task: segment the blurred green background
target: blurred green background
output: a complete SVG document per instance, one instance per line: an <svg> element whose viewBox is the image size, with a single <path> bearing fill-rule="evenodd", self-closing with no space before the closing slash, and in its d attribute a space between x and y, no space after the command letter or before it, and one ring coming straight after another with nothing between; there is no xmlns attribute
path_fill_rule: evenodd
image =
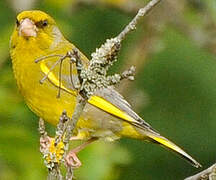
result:
<svg viewBox="0 0 216 180"><path fill-rule="evenodd" d="M140 23L136 31L131 34L124 42L118 61L111 71L118 72L134 64L137 68L136 78L134 82L123 82L118 88L141 116L163 135L174 141L200 162L206 168L215 162L216 152L216 60L216 1L210 0L164 0L146 17ZM31 180L46 179L46 170L39 152L38 119L27 107L19 93L12 73L11 62L9 55L9 40L15 21L16 14L25 9L40 9L46 11L55 18L63 34L84 52L88 56L108 38L113 37L119 33L122 29L133 17L138 9L146 4L148 0L9 0L0 0L0 7L0 139L0 180L7 180L19 179L24 180ZM179 180L191 175L199 171L188 164L180 158L160 147L152 144L130 139L122 139L113 143L99 142L91 145L79 154L83 166L74 172L78 180L152 180L156 179ZM47 125L51 134L55 129Z"/></svg>

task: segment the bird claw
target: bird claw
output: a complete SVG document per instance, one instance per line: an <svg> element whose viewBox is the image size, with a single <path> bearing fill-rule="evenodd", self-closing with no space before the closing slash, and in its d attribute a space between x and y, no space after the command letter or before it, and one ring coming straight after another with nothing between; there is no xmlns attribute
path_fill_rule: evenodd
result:
<svg viewBox="0 0 216 180"><path fill-rule="evenodd" d="M80 160L78 158L75 152L73 150L69 152L65 158L65 162L68 167L76 168L76 169L80 167L82 164Z"/></svg>

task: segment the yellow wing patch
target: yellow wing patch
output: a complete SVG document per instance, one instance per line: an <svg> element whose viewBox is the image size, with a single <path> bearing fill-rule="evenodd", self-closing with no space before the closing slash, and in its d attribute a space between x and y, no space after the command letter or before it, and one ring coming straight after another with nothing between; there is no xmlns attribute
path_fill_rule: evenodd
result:
<svg viewBox="0 0 216 180"><path fill-rule="evenodd" d="M189 155L179 147L167 139L166 139L163 137L156 136L154 135L148 134L148 137L152 138L154 140L163 145L169 149L170 149L179 154L184 158L188 160L191 164L192 162L192 165L198 168L199 167L201 167L201 165Z"/></svg>
<svg viewBox="0 0 216 180"><path fill-rule="evenodd" d="M101 97L97 96L93 96L87 101L91 104L97 107L102 110L111 114L124 120L131 122L136 122L135 120L126 113L115 106L106 100ZM49 69L45 64L41 62L40 65L40 69L41 67L42 72L46 74L51 82L56 86L59 87L59 80L52 71L51 73ZM77 95L76 91L72 90L71 90L67 88L61 83L61 88L66 91L74 95Z"/></svg>
<svg viewBox="0 0 216 180"><path fill-rule="evenodd" d="M132 122L137 122L134 119L124 112L109 102L102 98L98 96L93 96L87 101L91 104L111 114L127 121Z"/></svg>
<svg viewBox="0 0 216 180"><path fill-rule="evenodd" d="M171 142L167 140L160 137L159 137L152 135L148 135L149 137L163 145L177 152L181 152L182 154L183 150Z"/></svg>
<svg viewBox="0 0 216 180"><path fill-rule="evenodd" d="M60 83L59 85L59 79L55 77L57 76L53 75L55 74L49 71L51 70L43 63L40 63L40 67L42 71L44 74L48 75L49 80L56 86L59 87ZM61 88L64 90L69 92L74 95L77 95L76 91L71 90L67 88L61 83Z"/></svg>

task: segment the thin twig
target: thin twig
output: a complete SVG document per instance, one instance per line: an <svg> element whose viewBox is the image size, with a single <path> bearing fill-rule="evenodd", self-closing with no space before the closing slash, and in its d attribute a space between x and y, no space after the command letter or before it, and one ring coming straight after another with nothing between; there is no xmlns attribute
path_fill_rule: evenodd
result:
<svg viewBox="0 0 216 180"><path fill-rule="evenodd" d="M39 126L38 130L40 135L46 137L47 135L47 133L45 129L45 124L43 119L41 117L39 120Z"/></svg>
<svg viewBox="0 0 216 180"><path fill-rule="evenodd" d="M65 133L66 129L66 123L71 119L67 116L67 112L65 111L63 111L61 116L60 116L58 125L57 126L55 140L55 147L58 143L62 142L60 141L65 137L63 137Z"/></svg>
<svg viewBox="0 0 216 180"><path fill-rule="evenodd" d="M62 66L63 60L66 58L62 59L61 59L59 67L59 84L58 91L57 98L60 98L61 91L62 77Z"/></svg>
<svg viewBox="0 0 216 180"><path fill-rule="evenodd" d="M53 57L64 57L61 55L57 54L53 54L51 55L43 56L35 60L35 63L37 63L43 60Z"/></svg>
<svg viewBox="0 0 216 180"><path fill-rule="evenodd" d="M185 180L216 180L216 164L215 164L210 167L206 169L201 172L198 173L198 174L185 178ZM215 179L211 178L214 174L214 178Z"/></svg>
<svg viewBox="0 0 216 180"><path fill-rule="evenodd" d="M77 99L77 101L74 112L73 113L71 120L68 121L66 132L65 136L64 141L65 144L69 143L70 138L72 137L73 131L76 125L76 124L80 117L87 102L87 99L83 98L82 96L78 94Z"/></svg>
<svg viewBox="0 0 216 180"><path fill-rule="evenodd" d="M153 0L149 2L145 7L140 9L137 14L134 18L124 29L117 37L118 40L121 41L124 39L125 39L126 35L130 32L136 29L136 26L138 22L138 20L144 16L154 8L152 7L154 7L162 0Z"/></svg>
<svg viewBox="0 0 216 180"><path fill-rule="evenodd" d="M44 159L44 163L45 163L48 169L48 175L47 180L62 180L63 178L62 174L61 173L59 165L53 162L54 163L47 163L46 158L47 157L49 156L49 149L51 138L49 138L45 129L45 126L44 121L41 117L39 120L39 127L38 129L41 137L40 138L40 151L43 155Z"/></svg>
<svg viewBox="0 0 216 180"><path fill-rule="evenodd" d="M48 74L44 74L46 75L39 81L42 85L46 79L47 79L49 75L58 64L60 62L63 60L64 56L62 57L53 64L47 73Z"/></svg>
<svg viewBox="0 0 216 180"><path fill-rule="evenodd" d="M50 169L48 175L47 180L63 180L63 177L61 173L60 169L58 165L57 164L54 168Z"/></svg>

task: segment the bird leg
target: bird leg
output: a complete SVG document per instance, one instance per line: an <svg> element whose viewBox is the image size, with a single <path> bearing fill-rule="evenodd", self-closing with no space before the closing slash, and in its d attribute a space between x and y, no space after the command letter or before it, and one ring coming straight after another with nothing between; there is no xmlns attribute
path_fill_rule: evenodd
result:
<svg viewBox="0 0 216 180"><path fill-rule="evenodd" d="M70 141L83 140L81 137L77 136L72 136L70 139Z"/></svg>
<svg viewBox="0 0 216 180"><path fill-rule="evenodd" d="M97 140L99 139L97 138L92 138L88 140L79 146L75 148L70 151L69 152L66 156L65 159L66 165L71 167L74 168L79 168L82 164L80 160L78 158L76 154L80 152L82 150L87 146ZM75 140L74 138L73 140Z"/></svg>

